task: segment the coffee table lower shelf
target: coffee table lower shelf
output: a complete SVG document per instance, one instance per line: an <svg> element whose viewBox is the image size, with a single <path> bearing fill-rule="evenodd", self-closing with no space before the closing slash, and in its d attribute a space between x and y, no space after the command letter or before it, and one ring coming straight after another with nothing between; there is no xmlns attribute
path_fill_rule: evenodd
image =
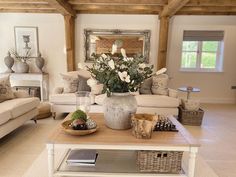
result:
<svg viewBox="0 0 236 177"><path fill-rule="evenodd" d="M61 176L94 177L128 177L147 176L145 177L153 176L158 177L187 177L182 170L181 173L177 174L153 173L146 173L140 172L136 163L136 151L118 150L98 150L98 157L96 162L96 166L92 167L78 166L68 166L66 162L67 157L69 153L69 149L60 163L59 163L58 167L54 173L55 176Z"/></svg>

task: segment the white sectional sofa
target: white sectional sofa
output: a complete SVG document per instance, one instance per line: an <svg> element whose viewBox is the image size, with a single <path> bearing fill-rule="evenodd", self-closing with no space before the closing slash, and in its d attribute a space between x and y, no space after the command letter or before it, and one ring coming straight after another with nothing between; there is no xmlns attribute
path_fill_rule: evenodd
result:
<svg viewBox="0 0 236 177"><path fill-rule="evenodd" d="M33 97L29 98L25 98L25 97L19 94L15 94L16 98L9 100L0 103L0 138L1 138L14 130L22 125L27 121L35 118L38 114L38 110L37 108L40 102L41 101L37 98Z"/></svg>
<svg viewBox="0 0 236 177"><path fill-rule="evenodd" d="M166 115L178 115L179 98L161 95L157 95L151 94L147 95L135 93L134 95L137 101L137 106L138 104L137 111L139 113L154 113ZM49 96L49 100L51 104L51 110L53 114L54 119L57 113L67 113L72 112L76 110L76 98L75 93L63 93L63 87L58 87L54 89L54 93ZM106 94L102 94L98 95L91 94L91 105L90 112L95 112L102 113L103 111L103 102L106 96ZM66 73L68 75L75 77L79 75L79 76L83 76L85 78L90 78L90 74L88 71L84 70L77 70L79 71L74 71ZM174 89L169 89L169 95L177 95L177 91L173 90Z"/></svg>
<svg viewBox="0 0 236 177"><path fill-rule="evenodd" d="M178 115L178 112L179 100L180 99L167 96L159 95L135 95L135 97L137 101L138 109L137 107L137 112L142 113L156 113L166 115ZM56 113L67 113L72 112L76 110L76 98L75 93L63 93L63 88L58 89L56 89L62 91L60 92L55 93L51 95L50 96L50 100L51 106L52 104L51 110L55 119ZM103 95L91 95L91 105L90 112L103 112L102 105L104 100L106 96L106 94L101 94Z"/></svg>

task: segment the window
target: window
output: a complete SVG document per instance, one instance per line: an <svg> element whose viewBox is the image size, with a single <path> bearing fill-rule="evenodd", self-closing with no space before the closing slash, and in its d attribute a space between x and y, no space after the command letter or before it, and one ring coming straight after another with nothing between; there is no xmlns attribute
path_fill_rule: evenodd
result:
<svg viewBox="0 0 236 177"><path fill-rule="evenodd" d="M181 69L183 71L197 71L202 72L200 71L213 72L218 72L222 71L223 55L223 42L224 32L222 31L184 31L184 35L182 47Z"/></svg>

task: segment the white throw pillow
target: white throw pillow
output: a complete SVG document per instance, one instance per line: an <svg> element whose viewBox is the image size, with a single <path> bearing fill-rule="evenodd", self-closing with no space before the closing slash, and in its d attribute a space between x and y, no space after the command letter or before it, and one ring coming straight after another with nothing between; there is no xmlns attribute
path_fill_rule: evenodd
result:
<svg viewBox="0 0 236 177"><path fill-rule="evenodd" d="M79 79L77 75L76 77L65 74L60 74L62 78L63 82L63 93L75 93L78 89Z"/></svg>

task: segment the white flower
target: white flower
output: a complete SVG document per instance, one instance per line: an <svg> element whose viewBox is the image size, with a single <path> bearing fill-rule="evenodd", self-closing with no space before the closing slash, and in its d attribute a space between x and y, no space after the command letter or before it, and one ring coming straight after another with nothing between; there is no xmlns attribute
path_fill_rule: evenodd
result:
<svg viewBox="0 0 236 177"><path fill-rule="evenodd" d="M115 69L115 64L113 60L110 60L108 63L108 64L111 69Z"/></svg>
<svg viewBox="0 0 236 177"><path fill-rule="evenodd" d="M98 81L93 78L91 78L87 80L87 84L91 87L92 87L98 83Z"/></svg>
<svg viewBox="0 0 236 177"><path fill-rule="evenodd" d="M125 49L121 48L121 53L123 57L123 58L127 58Z"/></svg>
<svg viewBox="0 0 236 177"><path fill-rule="evenodd" d="M130 83L130 76L126 73L128 72L124 71L122 72L118 72L118 74L121 80L126 82L129 83Z"/></svg>
<svg viewBox="0 0 236 177"><path fill-rule="evenodd" d="M133 61L134 58L132 57L128 57L127 60L129 61Z"/></svg>
<svg viewBox="0 0 236 177"><path fill-rule="evenodd" d="M107 57L107 55L103 53L101 56L102 58L106 59Z"/></svg>
<svg viewBox="0 0 236 177"><path fill-rule="evenodd" d="M117 46L118 45L114 44L112 46L112 52L111 53L112 55L116 53L117 51Z"/></svg>
<svg viewBox="0 0 236 177"><path fill-rule="evenodd" d="M123 64L120 66L120 69L124 69L128 67L127 66Z"/></svg>
<svg viewBox="0 0 236 177"><path fill-rule="evenodd" d="M167 68L163 68L159 70L156 72L156 75L159 75L165 73L167 70Z"/></svg>
<svg viewBox="0 0 236 177"><path fill-rule="evenodd" d="M141 63L140 65L139 63L139 68L143 69L147 66L146 65L145 63Z"/></svg>
<svg viewBox="0 0 236 177"><path fill-rule="evenodd" d="M123 60L127 62L129 61L133 61L133 58L131 57L124 57Z"/></svg>

